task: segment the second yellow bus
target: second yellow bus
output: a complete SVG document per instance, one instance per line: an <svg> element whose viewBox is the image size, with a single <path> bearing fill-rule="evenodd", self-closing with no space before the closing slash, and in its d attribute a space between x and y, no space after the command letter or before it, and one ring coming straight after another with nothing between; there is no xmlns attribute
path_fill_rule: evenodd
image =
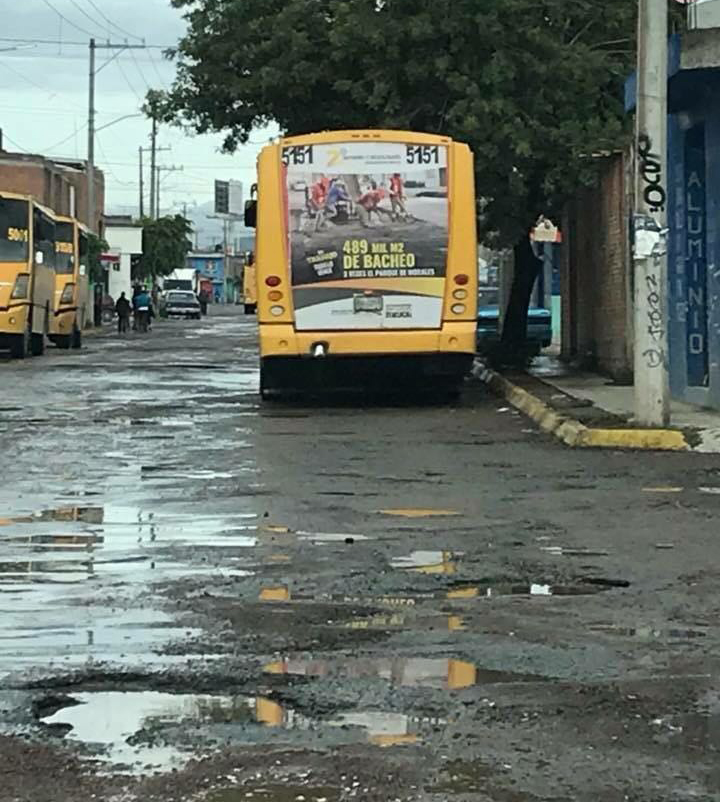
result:
<svg viewBox="0 0 720 802"><path fill-rule="evenodd" d="M52 213L28 196L0 192L0 348L9 350L14 358L43 354L45 346L45 337L49 331L55 285L55 223Z"/></svg>

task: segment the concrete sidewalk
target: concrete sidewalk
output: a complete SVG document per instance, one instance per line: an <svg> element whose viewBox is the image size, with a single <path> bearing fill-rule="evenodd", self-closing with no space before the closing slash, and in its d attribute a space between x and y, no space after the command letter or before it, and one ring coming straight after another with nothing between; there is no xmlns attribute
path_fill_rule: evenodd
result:
<svg viewBox="0 0 720 802"><path fill-rule="evenodd" d="M573 370L553 356L540 356L527 372L508 372L501 375L489 370L480 369L479 374L492 389L530 417L544 429L571 446L695 451L705 453L720 453L720 413L682 402L672 402L670 427L663 429L648 429L635 426L633 420L633 387L619 385L597 374Z"/></svg>

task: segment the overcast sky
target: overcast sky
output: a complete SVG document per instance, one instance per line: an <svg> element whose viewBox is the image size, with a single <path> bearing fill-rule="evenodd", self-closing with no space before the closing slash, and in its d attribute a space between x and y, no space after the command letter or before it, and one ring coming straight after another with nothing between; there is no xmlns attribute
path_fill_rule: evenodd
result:
<svg viewBox="0 0 720 802"><path fill-rule="evenodd" d="M0 0L2 7L0 31L0 126L4 130L4 148L59 156L85 158L87 153L88 43L91 33L99 41L136 42L143 37L148 45L172 46L184 32L185 24L180 13L170 7L169 0ZM260 144L245 147L232 156L220 155L221 136L189 137L177 129L162 127L158 143L173 150L159 154L159 164L182 166L184 171L163 174L161 200L164 210L170 210L171 204L202 203L212 198L214 178L242 180L246 188L253 181L256 153L271 132L259 132L252 140ZM160 48L126 51L97 74L96 87L97 128L126 115L136 114L148 88L168 88L174 76L174 65L163 58ZM96 134L96 163L105 171L107 211L138 210L138 147L149 145L149 124L143 117L123 120ZM98 67L114 52L98 50ZM50 44L9 41L16 39L52 40ZM146 172L146 193L150 181Z"/></svg>

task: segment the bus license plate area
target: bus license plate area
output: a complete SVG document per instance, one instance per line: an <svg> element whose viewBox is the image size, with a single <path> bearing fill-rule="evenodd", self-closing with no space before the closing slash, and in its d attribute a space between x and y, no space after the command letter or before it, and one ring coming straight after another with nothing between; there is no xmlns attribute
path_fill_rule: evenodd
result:
<svg viewBox="0 0 720 802"><path fill-rule="evenodd" d="M375 296L355 295L353 299L353 305L354 313L361 313L366 312L378 314L382 314L384 300L382 296Z"/></svg>

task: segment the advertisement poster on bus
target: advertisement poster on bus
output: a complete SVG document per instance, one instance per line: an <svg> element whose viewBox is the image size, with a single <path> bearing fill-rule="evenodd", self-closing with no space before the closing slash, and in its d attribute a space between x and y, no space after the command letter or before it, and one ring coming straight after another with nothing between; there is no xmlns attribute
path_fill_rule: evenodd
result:
<svg viewBox="0 0 720 802"><path fill-rule="evenodd" d="M286 178L290 264L296 327L301 330L415 328L438 328L441 324L448 241L448 151L446 146L390 142L357 142L289 146L282 149Z"/></svg>

